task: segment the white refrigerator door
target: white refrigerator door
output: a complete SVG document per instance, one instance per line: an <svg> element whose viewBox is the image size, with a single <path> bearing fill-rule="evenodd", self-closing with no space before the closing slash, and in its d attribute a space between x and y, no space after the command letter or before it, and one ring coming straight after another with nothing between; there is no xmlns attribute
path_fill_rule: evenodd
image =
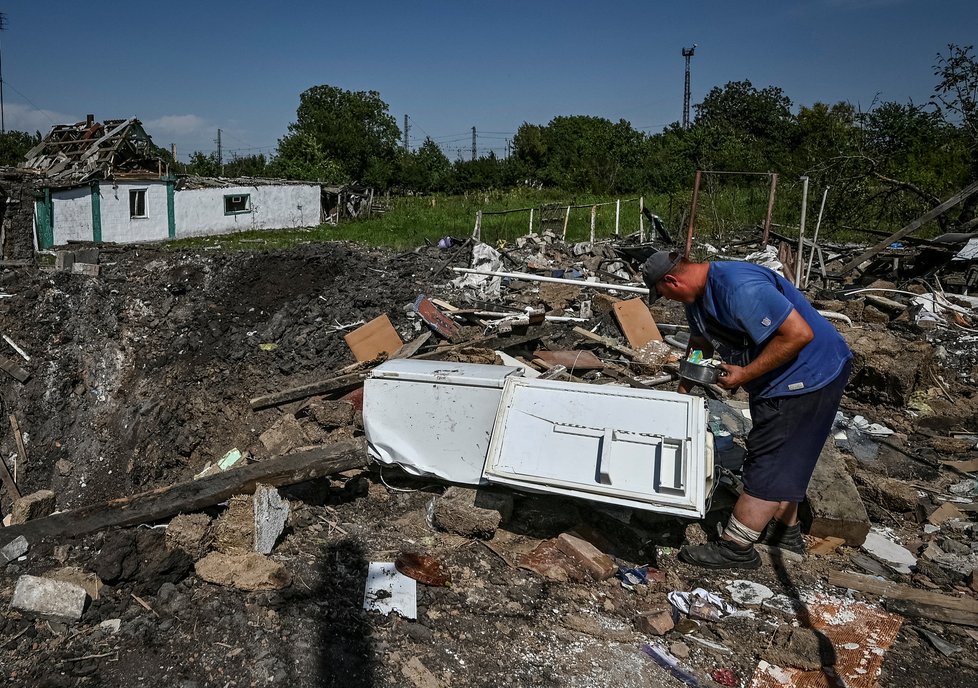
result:
<svg viewBox="0 0 978 688"><path fill-rule="evenodd" d="M490 444L485 473L486 481L533 491L553 493L692 518L704 516L713 474L712 438L708 432L706 407L703 399L676 393L512 377L506 380Z"/></svg>

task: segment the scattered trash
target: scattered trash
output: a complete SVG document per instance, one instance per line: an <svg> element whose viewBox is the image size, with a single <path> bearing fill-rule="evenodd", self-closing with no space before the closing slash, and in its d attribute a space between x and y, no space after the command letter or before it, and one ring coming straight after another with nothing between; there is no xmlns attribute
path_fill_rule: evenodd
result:
<svg viewBox="0 0 978 688"><path fill-rule="evenodd" d="M676 609L692 618L710 621L717 621L725 616L734 614L737 610L726 602L719 596L709 592L702 588L697 588L690 592L673 591L668 594L668 600Z"/></svg>
<svg viewBox="0 0 978 688"><path fill-rule="evenodd" d="M656 645L646 644L642 646L642 650L656 662L661 667L666 670L673 676L692 688L699 688L703 685L690 670L682 666L678 659L664 648Z"/></svg>

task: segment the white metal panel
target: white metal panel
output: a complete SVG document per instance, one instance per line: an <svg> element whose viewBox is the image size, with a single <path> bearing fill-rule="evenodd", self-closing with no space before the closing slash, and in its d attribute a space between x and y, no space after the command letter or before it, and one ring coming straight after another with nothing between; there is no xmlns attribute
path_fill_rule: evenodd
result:
<svg viewBox="0 0 978 688"><path fill-rule="evenodd" d="M713 468L708 443L706 407L702 399L677 393L510 377L506 382L488 452L485 475L489 482L692 517L704 515Z"/></svg>
<svg viewBox="0 0 978 688"><path fill-rule="evenodd" d="M513 367L417 360L394 360L377 367L365 382L363 415L365 432L371 454L383 463L396 464L414 475L431 475L453 482L476 485L484 482L482 474L490 438L505 380L510 376L520 374L521 369Z"/></svg>

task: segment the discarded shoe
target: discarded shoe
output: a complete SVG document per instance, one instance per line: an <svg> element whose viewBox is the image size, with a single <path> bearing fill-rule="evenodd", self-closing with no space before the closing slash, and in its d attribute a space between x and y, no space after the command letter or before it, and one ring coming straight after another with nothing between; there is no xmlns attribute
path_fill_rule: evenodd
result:
<svg viewBox="0 0 978 688"><path fill-rule="evenodd" d="M679 559L687 563L707 568L715 569L730 568L757 569L761 566L761 559L753 545L741 546L728 540L721 540L701 545L689 546L684 547L680 550Z"/></svg>
<svg viewBox="0 0 978 688"><path fill-rule="evenodd" d="M801 534L800 525L797 523L789 527L777 519L772 519L766 527L758 543L790 551L802 555L806 554L807 549Z"/></svg>

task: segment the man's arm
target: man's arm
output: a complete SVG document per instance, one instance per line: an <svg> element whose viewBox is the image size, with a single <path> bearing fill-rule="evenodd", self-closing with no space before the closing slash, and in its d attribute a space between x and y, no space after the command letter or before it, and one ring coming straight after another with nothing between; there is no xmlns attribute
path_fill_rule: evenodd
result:
<svg viewBox="0 0 978 688"><path fill-rule="evenodd" d="M702 351L705 359L713 357L714 349L712 344L706 337L699 335L691 335L689 341L685 356L687 359L691 352L698 349ZM682 377L677 388L677 392L685 394L689 393L695 383L689 381Z"/></svg>
<svg viewBox="0 0 978 688"><path fill-rule="evenodd" d="M815 337L810 327L797 310L793 309L789 315L767 342L758 356L745 367L728 364L720 365L725 374L718 379L717 384L724 389L734 389L792 360Z"/></svg>

